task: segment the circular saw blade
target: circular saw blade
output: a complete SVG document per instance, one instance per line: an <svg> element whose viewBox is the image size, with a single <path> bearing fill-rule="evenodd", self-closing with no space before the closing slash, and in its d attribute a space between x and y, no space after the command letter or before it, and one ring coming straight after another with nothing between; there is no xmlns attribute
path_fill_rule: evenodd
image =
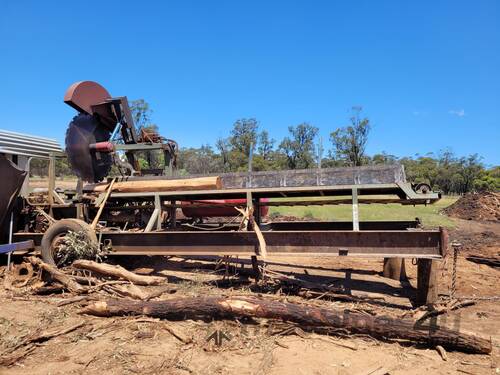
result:
<svg viewBox="0 0 500 375"><path fill-rule="evenodd" d="M108 175L113 163L112 155L109 153L97 152L90 150L89 146L94 143L108 141L111 135L108 129L100 123L98 119L94 116L85 114L79 114L73 118L68 127L65 141L66 151L70 165L74 173L83 180L89 182L99 182Z"/></svg>

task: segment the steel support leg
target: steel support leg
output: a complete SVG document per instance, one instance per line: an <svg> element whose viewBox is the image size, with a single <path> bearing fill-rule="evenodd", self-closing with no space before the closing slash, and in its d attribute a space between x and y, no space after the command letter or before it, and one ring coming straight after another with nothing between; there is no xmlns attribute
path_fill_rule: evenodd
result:
<svg viewBox="0 0 500 375"><path fill-rule="evenodd" d="M14 218L13 215L13 211L10 216L9 233L9 244L13 243L12 242L13 228L13 222ZM7 255L7 270L10 270L11 258L11 253L10 251Z"/></svg>
<svg viewBox="0 0 500 375"><path fill-rule="evenodd" d="M352 192L352 209L353 227L353 231L359 231L359 215L358 194L358 189L353 187Z"/></svg>
<svg viewBox="0 0 500 375"><path fill-rule="evenodd" d="M48 180L49 178L48 185L48 195L49 211L49 215L53 217L54 192L55 188L55 158L56 157L52 156L49 158L48 175Z"/></svg>

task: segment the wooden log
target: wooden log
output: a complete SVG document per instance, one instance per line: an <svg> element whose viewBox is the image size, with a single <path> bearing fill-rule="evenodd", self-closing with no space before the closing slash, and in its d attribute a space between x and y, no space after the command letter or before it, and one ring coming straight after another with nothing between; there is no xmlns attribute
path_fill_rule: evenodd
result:
<svg viewBox="0 0 500 375"><path fill-rule="evenodd" d="M76 268L89 270L106 276L110 276L121 279L127 280L134 284L139 285L159 285L163 284L167 282L167 278L163 277L140 275L129 271L122 267L118 265L112 265L104 263L98 263L93 261L87 260L77 260L73 262L72 266Z"/></svg>
<svg viewBox="0 0 500 375"><path fill-rule="evenodd" d="M169 180L165 179L157 180L134 180L113 182L112 192L121 192L125 193L132 192L159 192L172 191L195 190L218 190L222 188L221 178L217 176L211 176L205 177ZM91 191L98 192L102 192L106 191L109 185L108 183L102 183L91 186Z"/></svg>
<svg viewBox="0 0 500 375"><path fill-rule="evenodd" d="M438 266L437 261L430 259L418 259L417 268L417 287L416 304L417 306L434 304L437 301L438 297L437 270Z"/></svg>
<svg viewBox="0 0 500 375"><path fill-rule="evenodd" d="M94 303L82 309L80 313L102 316L137 315L145 315L158 318L175 319L233 319L237 317L255 317L293 322L302 326L323 328L328 327L345 329L354 334L366 334L377 338L402 339L434 347L440 345L447 349L475 353L489 354L492 349L491 341L477 336L451 330L444 327L416 325L414 321L382 316L373 316L352 311L328 309L315 306L302 305L263 298L248 296L233 296L229 297L219 296L199 297L171 299L160 301L107 300Z"/></svg>
<svg viewBox="0 0 500 375"><path fill-rule="evenodd" d="M75 281L71 276L67 275L52 265L48 264L44 262L40 259L34 256L26 258L30 263L36 266L40 269L47 272L53 280L55 280L62 284L68 291L79 294L87 292L87 289L82 286Z"/></svg>
<svg viewBox="0 0 500 375"><path fill-rule="evenodd" d="M394 280L401 281L406 281L407 277L405 267L405 263L403 258L384 258L383 276Z"/></svg>

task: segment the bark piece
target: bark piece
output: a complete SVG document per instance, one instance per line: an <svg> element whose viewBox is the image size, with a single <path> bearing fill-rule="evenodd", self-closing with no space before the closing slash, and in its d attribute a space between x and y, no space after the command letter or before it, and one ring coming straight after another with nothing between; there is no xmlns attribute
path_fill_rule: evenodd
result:
<svg viewBox="0 0 500 375"><path fill-rule="evenodd" d="M355 334L367 334L376 338L402 339L431 346L440 345L448 349L474 353L489 354L492 349L491 341L481 337L451 330L443 327L428 325L416 325L413 321L394 318L386 316L373 316L350 311L329 309L248 296L234 296L230 297L202 297L171 299L162 301L150 301L146 302L122 300L112 300L102 301L89 305L80 311L82 313L100 316L133 315L145 315L158 318L177 319L233 319L237 317L255 317L271 319L279 319L310 327L326 327L341 328Z"/></svg>
<svg viewBox="0 0 500 375"><path fill-rule="evenodd" d="M112 265L104 263L98 263L93 261L87 260L76 260L72 265L73 267L81 269L86 269L103 275L110 276L121 279L127 280L137 285L159 285L163 284L167 282L167 278L163 277L150 276L140 275L127 270L119 265Z"/></svg>

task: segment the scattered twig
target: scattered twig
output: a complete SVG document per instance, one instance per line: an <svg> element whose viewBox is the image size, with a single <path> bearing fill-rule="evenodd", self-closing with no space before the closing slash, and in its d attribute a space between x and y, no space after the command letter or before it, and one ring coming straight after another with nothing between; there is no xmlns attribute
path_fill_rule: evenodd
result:
<svg viewBox="0 0 500 375"><path fill-rule="evenodd" d="M192 342L192 339L185 337L177 332L171 327L169 326L165 323L158 319L144 318L135 319L135 322L152 323L160 323L163 328L173 336L185 344L188 344Z"/></svg>
<svg viewBox="0 0 500 375"><path fill-rule="evenodd" d="M431 310L427 310L428 306L424 306L420 309L415 310L413 315L414 319L421 322L426 320L427 318L447 313L461 308L470 306L475 305L475 301L467 300L462 301L455 299L448 301L444 304L438 305L434 305Z"/></svg>
<svg viewBox="0 0 500 375"><path fill-rule="evenodd" d="M0 365L9 366L13 364L31 352L35 347L35 345L49 340L55 337L66 334L75 330L81 327L86 323L80 322L76 324L63 329L36 334L30 335L24 339L19 343L13 347L4 352L0 356ZM23 350L20 353L11 354L19 349Z"/></svg>
<svg viewBox="0 0 500 375"><path fill-rule="evenodd" d="M66 299L61 301L57 303L57 306L60 307L71 304L79 302L84 302L94 299L93 297L86 295L82 296L78 296L71 298Z"/></svg>
<svg viewBox="0 0 500 375"><path fill-rule="evenodd" d="M441 358L445 361L449 360L448 359L446 351L441 345L437 345L436 348L437 352L440 354Z"/></svg>

